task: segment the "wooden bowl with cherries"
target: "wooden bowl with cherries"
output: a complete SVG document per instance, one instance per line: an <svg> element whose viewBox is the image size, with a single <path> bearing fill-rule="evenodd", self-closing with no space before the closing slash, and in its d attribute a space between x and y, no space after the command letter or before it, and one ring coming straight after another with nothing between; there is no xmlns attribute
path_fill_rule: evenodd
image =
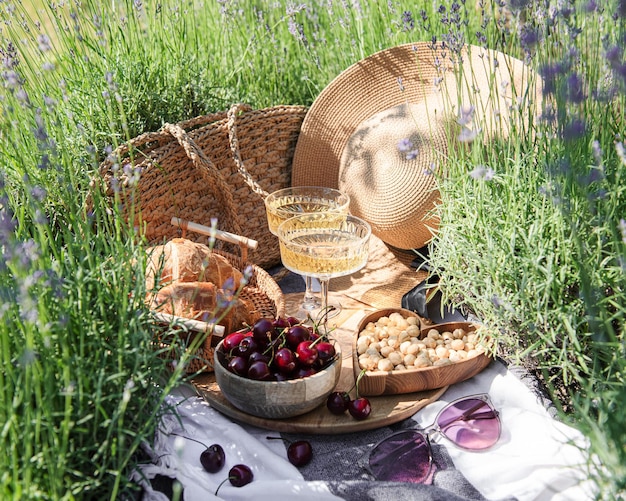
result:
<svg viewBox="0 0 626 501"><path fill-rule="evenodd" d="M480 325L472 322L453 322L438 324L430 324L413 312L399 308L377 310L362 318L354 337L353 350L353 364L356 378L360 377L358 388L361 396L375 396L410 393L439 388L469 379L483 370L492 361L488 355L489 337Z"/></svg>
<svg viewBox="0 0 626 501"><path fill-rule="evenodd" d="M217 383L224 397L237 409L251 415L268 419L284 419L306 414L324 403L339 381L342 363L340 343L326 337L319 338L312 327L295 323L291 325L281 318L272 320L265 318L257 321L248 332L237 332L229 334L216 346L213 366Z"/></svg>

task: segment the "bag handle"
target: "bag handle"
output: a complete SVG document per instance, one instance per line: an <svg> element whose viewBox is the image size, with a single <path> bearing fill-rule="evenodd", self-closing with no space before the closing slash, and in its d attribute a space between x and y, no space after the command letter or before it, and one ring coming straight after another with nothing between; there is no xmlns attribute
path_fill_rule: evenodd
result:
<svg viewBox="0 0 626 501"><path fill-rule="evenodd" d="M119 145L115 151L115 158L121 159L128 155L132 151L136 150L140 153L145 155L149 151L166 143L170 140L171 135L166 133L162 129L156 132L147 132L139 135L134 138ZM178 125L186 130L222 120L227 118L227 113L223 111L202 116L179 122ZM110 168L111 164L111 159L105 159L102 165L106 168ZM138 150L145 145L151 145L147 150Z"/></svg>
<svg viewBox="0 0 626 501"><path fill-rule="evenodd" d="M235 233L242 234L242 226L239 220L239 216L235 206L233 195L224 178L213 163L189 136L185 130L178 124L169 124L165 123L162 129L176 139L196 168L207 182L215 194L219 197L225 208L231 220L231 226Z"/></svg>
<svg viewBox="0 0 626 501"><path fill-rule="evenodd" d="M116 151L116 158L121 158L129 155L131 151L136 151L145 156L149 151L166 143L170 137L174 137L211 188L219 197L232 221L232 228L235 233L242 234L242 227L232 194L225 179L212 162L187 133L187 129L194 128L226 118L229 138L229 144L237 170L244 181L252 191L263 199L269 195L248 172L242 159L237 134L237 119L240 114L253 110L249 105L242 103L236 103L227 112L223 111L179 122L175 124L165 123L159 132L149 132L142 134L127 142L120 145ZM101 167L101 174L110 173L112 160L106 159ZM144 151L138 148L149 144L148 150Z"/></svg>
<svg viewBox="0 0 626 501"><path fill-rule="evenodd" d="M268 196L268 192L263 189L253 178L246 169L240 153L239 142L237 135L237 126L236 122L238 115L252 109L248 104L239 103L232 106L227 113L228 121L229 142L234 161L240 174L248 186L263 199Z"/></svg>

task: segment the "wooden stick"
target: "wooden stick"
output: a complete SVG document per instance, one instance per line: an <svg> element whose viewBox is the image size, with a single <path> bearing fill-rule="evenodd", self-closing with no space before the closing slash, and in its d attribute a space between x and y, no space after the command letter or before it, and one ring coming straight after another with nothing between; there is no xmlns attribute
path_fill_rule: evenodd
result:
<svg viewBox="0 0 626 501"><path fill-rule="evenodd" d="M219 337L223 337L225 333L225 327L221 325L190 319L178 317L166 313L156 312L152 312L156 319L165 323L177 323L197 331L202 332L213 330L213 335Z"/></svg>
<svg viewBox="0 0 626 501"><path fill-rule="evenodd" d="M216 238L233 244L242 245L254 250L258 247L258 241L246 237L223 231L217 229L213 230L209 227L181 219L182 218L172 217L171 222L172 225L177 226L184 230L190 230L205 235L210 236L214 234Z"/></svg>

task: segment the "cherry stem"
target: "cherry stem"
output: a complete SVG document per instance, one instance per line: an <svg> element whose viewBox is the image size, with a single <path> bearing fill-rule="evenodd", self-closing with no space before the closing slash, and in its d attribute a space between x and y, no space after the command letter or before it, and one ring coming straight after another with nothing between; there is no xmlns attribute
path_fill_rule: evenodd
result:
<svg viewBox="0 0 626 501"><path fill-rule="evenodd" d="M266 439L271 440L281 440L285 442L286 443L290 444L293 443L289 440L285 438L281 437L266 436Z"/></svg>
<svg viewBox="0 0 626 501"><path fill-rule="evenodd" d="M209 448L207 445L202 442L196 439L179 434L174 432L170 432L170 435L178 436L186 439L191 440L202 445L207 449Z"/></svg>
<svg viewBox="0 0 626 501"><path fill-rule="evenodd" d="M220 489L225 482L229 481L231 477L227 477L219 484L215 492L215 496L217 497L219 489Z"/></svg>
<svg viewBox="0 0 626 501"><path fill-rule="evenodd" d="M356 397L358 400L359 396L359 390L358 386L360 381L364 375L366 371L366 369L362 369L357 378L355 382L354 388L356 389Z"/></svg>
<svg viewBox="0 0 626 501"><path fill-rule="evenodd" d="M235 476L230 476L226 478L218 485L214 495L217 497L218 492L219 490L226 482L238 478Z"/></svg>

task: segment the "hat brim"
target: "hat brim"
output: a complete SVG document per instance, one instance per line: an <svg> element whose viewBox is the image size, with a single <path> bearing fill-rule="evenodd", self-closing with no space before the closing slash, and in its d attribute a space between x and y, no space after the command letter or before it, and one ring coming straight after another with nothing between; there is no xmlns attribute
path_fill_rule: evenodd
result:
<svg viewBox="0 0 626 501"><path fill-rule="evenodd" d="M419 42L401 45L380 51L350 66L329 83L314 101L304 119L295 149L292 167L292 186L313 185L337 188L341 157L347 141L360 124L380 111L405 103L420 103L440 90L442 74L454 66L453 57L448 49L434 48L431 42ZM496 94L507 93L510 102L518 95L529 94L526 88L531 80L530 69L519 60L496 51L468 45L462 52L463 66L469 58L470 67L479 67L482 74L502 73L504 82L510 74L519 88L495 89ZM472 75L465 75L461 95L476 97L482 101L477 106L490 106L494 110L499 103L490 102L490 89L477 88ZM538 102L540 98L540 88L537 84L529 98L531 102ZM498 95L498 101L505 96ZM483 116L489 114L484 109Z"/></svg>

